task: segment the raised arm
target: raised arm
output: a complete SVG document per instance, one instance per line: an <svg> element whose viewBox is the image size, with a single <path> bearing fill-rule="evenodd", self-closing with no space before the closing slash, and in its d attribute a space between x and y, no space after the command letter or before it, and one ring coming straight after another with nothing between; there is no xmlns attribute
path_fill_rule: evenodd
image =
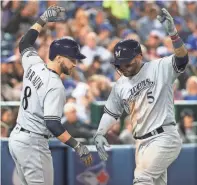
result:
<svg viewBox="0 0 197 185"><path fill-rule="evenodd" d="M157 16L157 18L165 28L167 33L168 33L171 38L174 49L175 59L175 63L177 72L181 72L184 71L189 60L188 56L188 52L182 40L179 36L177 31L172 17L168 11L164 8L162 10L162 14Z"/></svg>
<svg viewBox="0 0 197 185"><path fill-rule="evenodd" d="M40 32L44 26L47 22L52 22L63 21L66 19L63 17L59 17L60 12L64 12L65 10L64 8L56 6L50 6L40 17L38 20L28 31L22 38L19 43L19 49L20 53L22 53L26 50L25 49L33 47L33 45L35 42Z"/></svg>

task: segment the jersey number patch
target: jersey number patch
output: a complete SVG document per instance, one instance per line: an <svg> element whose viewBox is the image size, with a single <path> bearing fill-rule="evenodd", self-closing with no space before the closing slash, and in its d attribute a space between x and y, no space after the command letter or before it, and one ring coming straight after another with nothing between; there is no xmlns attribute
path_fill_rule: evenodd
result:
<svg viewBox="0 0 197 185"><path fill-rule="evenodd" d="M28 107L28 99L31 95L31 89L28 85L26 88L25 86L24 95L24 96L22 100L22 104L25 111Z"/></svg>
<svg viewBox="0 0 197 185"><path fill-rule="evenodd" d="M147 95L148 103L150 104L154 102L154 98L152 94L152 91L148 92Z"/></svg>

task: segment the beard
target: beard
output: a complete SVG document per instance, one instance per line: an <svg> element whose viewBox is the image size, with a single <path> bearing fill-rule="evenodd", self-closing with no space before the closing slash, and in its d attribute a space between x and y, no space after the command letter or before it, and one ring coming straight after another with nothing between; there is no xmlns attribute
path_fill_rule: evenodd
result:
<svg viewBox="0 0 197 185"><path fill-rule="evenodd" d="M67 66L62 63L61 64L61 68L62 72L63 73L67 75L71 75L72 71L72 69L68 69L70 68L66 67Z"/></svg>

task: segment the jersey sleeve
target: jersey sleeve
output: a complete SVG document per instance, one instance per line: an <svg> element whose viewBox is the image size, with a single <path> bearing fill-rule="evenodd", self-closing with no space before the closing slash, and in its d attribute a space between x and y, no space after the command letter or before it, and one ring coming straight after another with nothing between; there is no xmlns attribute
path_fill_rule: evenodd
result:
<svg viewBox="0 0 197 185"><path fill-rule="evenodd" d="M25 72L30 66L38 63L43 62L43 61L39 56L36 50L34 49L36 48L30 47L22 51L21 55L22 57L22 65L24 69Z"/></svg>
<svg viewBox="0 0 197 185"><path fill-rule="evenodd" d="M121 103L121 99L119 95L118 96L117 87L116 88L117 84L115 84L112 89L112 90L104 107L104 112L112 116L116 119L118 119L121 115L123 112L123 107Z"/></svg>
<svg viewBox="0 0 197 185"><path fill-rule="evenodd" d="M170 55L170 56L162 58L159 62L159 70L164 76L164 78L167 78L169 82L173 83L174 81L180 74L184 72L184 68L183 70L179 70L176 65L175 60L175 55Z"/></svg>
<svg viewBox="0 0 197 185"><path fill-rule="evenodd" d="M63 113L63 109L65 101L65 92L63 88L54 88L56 89L52 89L48 91L44 100L44 120L54 120L61 121L62 113Z"/></svg>

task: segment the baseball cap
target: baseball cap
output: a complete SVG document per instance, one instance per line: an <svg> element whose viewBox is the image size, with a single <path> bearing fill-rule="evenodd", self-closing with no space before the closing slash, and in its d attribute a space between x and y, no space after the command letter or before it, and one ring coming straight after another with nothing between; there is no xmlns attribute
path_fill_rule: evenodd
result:
<svg viewBox="0 0 197 185"><path fill-rule="evenodd" d="M182 25L183 21L184 20L179 17L177 16L172 19L174 19L174 23L177 25Z"/></svg>
<svg viewBox="0 0 197 185"><path fill-rule="evenodd" d="M113 26L112 28L111 24L107 23L104 23L100 25L99 28L100 31L105 30L109 31L110 32L114 31L113 30Z"/></svg>

